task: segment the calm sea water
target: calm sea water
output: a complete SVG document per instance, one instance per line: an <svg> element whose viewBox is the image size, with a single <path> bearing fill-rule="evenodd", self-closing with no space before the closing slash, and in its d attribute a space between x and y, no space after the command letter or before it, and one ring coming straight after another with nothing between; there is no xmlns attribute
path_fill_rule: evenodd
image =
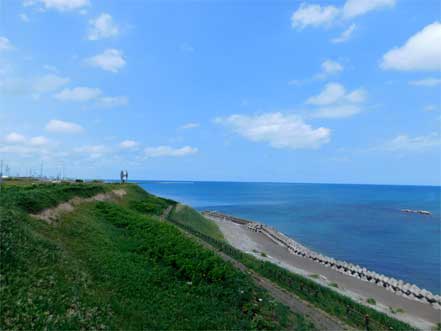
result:
<svg viewBox="0 0 441 331"><path fill-rule="evenodd" d="M153 194L174 199L200 210L210 209L248 219L260 221L274 227L308 247L332 257L351 262L390 276L410 282L436 293L441 293L440 249L441 227L441 191L439 187L354 185L318 184L250 183L216 182L149 182L139 182L142 187ZM401 213L402 208L432 211L432 216Z"/></svg>

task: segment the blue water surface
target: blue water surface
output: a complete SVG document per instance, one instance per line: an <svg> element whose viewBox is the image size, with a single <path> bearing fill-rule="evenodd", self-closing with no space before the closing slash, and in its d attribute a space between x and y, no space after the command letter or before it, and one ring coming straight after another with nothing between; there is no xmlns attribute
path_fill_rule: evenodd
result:
<svg viewBox="0 0 441 331"><path fill-rule="evenodd" d="M354 263L383 274L407 281L436 293L441 293L440 248L441 229L440 214L441 187L419 186L345 185L335 184L248 183L226 182L171 182L145 181L138 183L145 189L154 194L173 199L192 206L199 210L211 209L244 218L263 222L274 227L308 247L332 257ZM400 209L430 210L432 216L401 213Z"/></svg>

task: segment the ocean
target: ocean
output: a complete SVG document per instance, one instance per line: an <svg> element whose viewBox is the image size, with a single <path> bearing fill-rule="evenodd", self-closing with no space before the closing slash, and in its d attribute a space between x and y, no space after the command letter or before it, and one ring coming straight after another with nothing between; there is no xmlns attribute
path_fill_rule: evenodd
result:
<svg viewBox="0 0 441 331"><path fill-rule="evenodd" d="M270 225L308 247L329 256L359 265L388 276L403 280L427 289L437 294L441 294L441 265L440 258L441 244L441 187L423 186L356 185L322 184L262 183L141 181L140 186L151 193L176 200L189 205L199 210L214 210L246 219L255 220ZM402 213L401 209L426 210L432 212L431 216Z"/></svg>

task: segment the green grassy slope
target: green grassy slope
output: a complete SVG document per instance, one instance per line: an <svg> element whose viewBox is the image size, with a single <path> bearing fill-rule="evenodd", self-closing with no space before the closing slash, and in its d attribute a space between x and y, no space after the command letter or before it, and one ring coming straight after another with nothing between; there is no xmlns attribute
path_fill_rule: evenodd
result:
<svg viewBox="0 0 441 331"><path fill-rule="evenodd" d="M310 330L313 326L301 316L292 314L287 308L275 302L262 290L256 287L248 276L238 271L211 252L186 237L174 225L159 221L157 215L174 202L149 195L134 185L58 184L59 185L11 186L0 193L0 329L98 329L151 330L178 329L182 330L231 329L287 329ZM53 225L31 218L28 214L70 199L73 191L82 196L89 196L115 188L123 188L129 193L117 202L90 202L77 206L74 212L65 215Z"/></svg>
<svg viewBox="0 0 441 331"><path fill-rule="evenodd" d="M224 240L223 235L217 225L212 221L204 217L198 212L190 207L184 205L178 204L171 214L170 219L174 222L183 224L199 232L218 240Z"/></svg>

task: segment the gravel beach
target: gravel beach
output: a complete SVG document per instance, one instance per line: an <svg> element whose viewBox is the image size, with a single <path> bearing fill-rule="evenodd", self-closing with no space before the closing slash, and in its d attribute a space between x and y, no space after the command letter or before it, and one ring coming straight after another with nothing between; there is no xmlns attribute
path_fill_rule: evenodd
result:
<svg viewBox="0 0 441 331"><path fill-rule="evenodd" d="M378 286L362 280L352 277L346 275L308 259L291 254L286 248L278 245L261 233L249 231L246 225L237 224L230 221L225 221L209 217L218 224L222 232L229 243L235 247L260 259L270 261L298 274L304 275L321 284L327 286L332 283L337 283L339 288L332 288L340 293L350 297L359 302L366 304L366 301L369 297L375 299L377 305L368 305L371 307L410 324L422 330L431 330L436 324L441 322L441 311L435 309L430 305L399 296ZM395 310L400 308L404 311L400 313L392 313L390 308ZM318 277L312 278L311 275L319 275ZM264 256L260 253L265 253Z"/></svg>

